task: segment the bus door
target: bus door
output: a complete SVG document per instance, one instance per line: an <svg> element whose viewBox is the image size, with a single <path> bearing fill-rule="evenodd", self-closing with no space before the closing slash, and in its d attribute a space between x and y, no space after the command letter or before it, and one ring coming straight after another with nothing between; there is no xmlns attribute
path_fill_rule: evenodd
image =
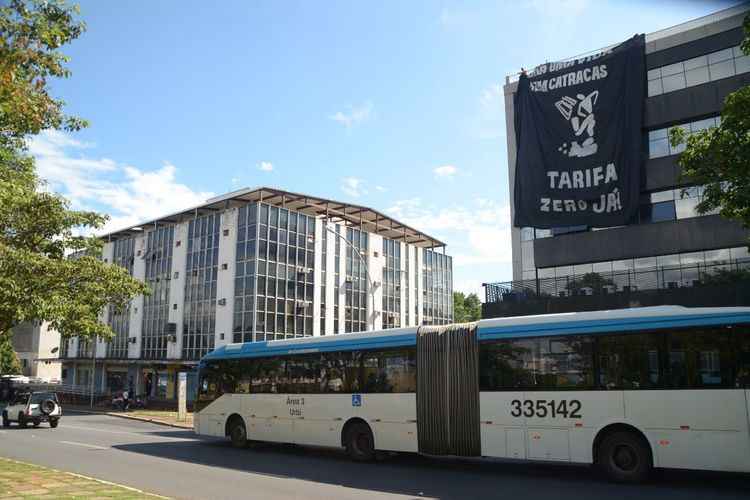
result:
<svg viewBox="0 0 750 500"><path fill-rule="evenodd" d="M419 452L432 455L481 456L479 409L478 348L475 323L435 327L419 327L417 334L417 423Z"/></svg>

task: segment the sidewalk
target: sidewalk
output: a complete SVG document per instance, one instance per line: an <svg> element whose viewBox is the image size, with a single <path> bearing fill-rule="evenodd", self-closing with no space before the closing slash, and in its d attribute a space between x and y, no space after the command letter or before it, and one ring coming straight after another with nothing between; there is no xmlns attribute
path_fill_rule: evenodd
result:
<svg viewBox="0 0 750 500"><path fill-rule="evenodd" d="M96 498L119 499L147 499L166 498L160 496L149 494L139 490L96 479L3 458L0 458L0 499L6 500L19 499L91 499Z"/></svg>
<svg viewBox="0 0 750 500"><path fill-rule="evenodd" d="M73 411L102 413L111 416L154 423L178 428L189 429L193 429L193 414L188 411L186 420L181 422L177 420L177 411L139 409L126 412L112 411L101 408L96 408L92 409L86 406L72 406L68 405L63 408Z"/></svg>

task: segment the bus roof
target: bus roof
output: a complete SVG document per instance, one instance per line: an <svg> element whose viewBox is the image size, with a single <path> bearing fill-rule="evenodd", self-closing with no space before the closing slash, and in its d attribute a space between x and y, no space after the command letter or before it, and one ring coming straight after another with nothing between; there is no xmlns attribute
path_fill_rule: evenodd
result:
<svg viewBox="0 0 750 500"><path fill-rule="evenodd" d="M658 306L625 309L509 317L481 320L477 322L479 340L559 335L571 335L653 330L690 327L750 323L750 307L689 308L681 306ZM237 343L221 346L205 356L204 360L228 359L322 352L403 347L415 344L418 327L410 327L375 331L273 341Z"/></svg>

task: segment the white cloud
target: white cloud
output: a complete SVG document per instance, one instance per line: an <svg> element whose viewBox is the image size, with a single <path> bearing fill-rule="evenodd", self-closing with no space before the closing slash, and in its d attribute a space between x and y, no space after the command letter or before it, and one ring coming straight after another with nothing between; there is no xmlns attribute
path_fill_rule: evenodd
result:
<svg viewBox="0 0 750 500"><path fill-rule="evenodd" d="M266 172L270 172L274 170L274 165L270 162L265 161L261 161L258 166L259 170Z"/></svg>
<svg viewBox="0 0 750 500"><path fill-rule="evenodd" d="M472 203L438 207L424 205L420 198L412 198L397 202L386 211L396 219L444 241L449 244L449 254L454 255L454 267L488 264L507 264L512 262L510 207L491 200L475 199Z"/></svg>
<svg viewBox="0 0 750 500"><path fill-rule="evenodd" d="M133 225L198 204L213 196L211 192L196 192L186 185L177 182L177 168L166 160L159 169L151 170L142 170L133 166L118 163L111 159L87 157L81 155L82 150L89 149L94 146L74 140L67 134L57 131L45 131L29 140L29 151L35 157L39 176L48 182L49 188L66 196L76 209L92 209L109 213L112 217L100 232L104 233Z"/></svg>
<svg viewBox="0 0 750 500"><path fill-rule="evenodd" d="M353 127L370 119L374 106L370 101L368 101L358 106L348 106L348 112L337 111L334 115L329 116L329 118L343 125L349 130Z"/></svg>
<svg viewBox="0 0 750 500"><path fill-rule="evenodd" d="M350 196L355 198L359 197L363 194L367 194L367 192L364 188L364 180L354 177L346 177L341 180L341 188L344 193Z"/></svg>
<svg viewBox="0 0 750 500"><path fill-rule="evenodd" d="M376 185L375 188L377 191L381 192L385 192L388 190L384 187L379 185Z"/></svg>
<svg viewBox="0 0 750 500"><path fill-rule="evenodd" d="M457 168L452 165L445 165L437 167L432 170L436 177L443 178L450 178L454 176L457 172Z"/></svg>

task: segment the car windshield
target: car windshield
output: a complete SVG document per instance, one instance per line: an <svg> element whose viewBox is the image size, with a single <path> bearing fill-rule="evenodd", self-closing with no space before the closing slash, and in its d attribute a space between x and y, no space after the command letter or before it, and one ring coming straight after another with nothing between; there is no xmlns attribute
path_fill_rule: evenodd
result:
<svg viewBox="0 0 750 500"><path fill-rule="evenodd" d="M57 400L55 393L35 393L31 395L30 404L39 404L45 400L50 399L54 401L58 401Z"/></svg>

